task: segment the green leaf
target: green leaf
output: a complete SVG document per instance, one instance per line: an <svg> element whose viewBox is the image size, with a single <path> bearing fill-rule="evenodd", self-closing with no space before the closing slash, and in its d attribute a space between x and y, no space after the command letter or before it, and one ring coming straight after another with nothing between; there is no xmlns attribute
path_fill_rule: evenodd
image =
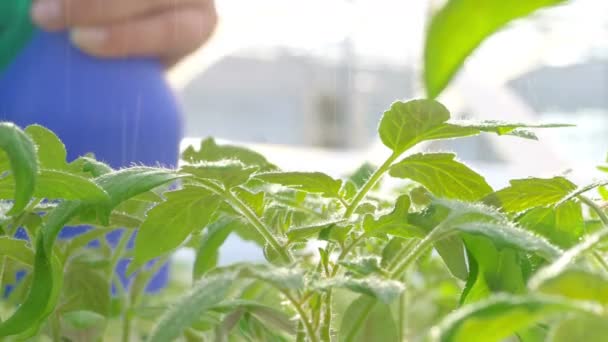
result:
<svg viewBox="0 0 608 342"><path fill-rule="evenodd" d="M493 191L483 177L465 165L454 160L455 155L450 153L421 153L409 156L391 167L390 171L390 175L394 177L411 179L423 185L432 193L437 196L468 201L474 201L479 199Z"/></svg>
<svg viewBox="0 0 608 342"><path fill-rule="evenodd" d="M76 175L61 171L44 169L39 172L37 187L33 195L38 198L73 200L79 200L87 202L94 202L99 203L109 201L109 196L104 189L91 180Z"/></svg>
<svg viewBox="0 0 608 342"><path fill-rule="evenodd" d="M326 197L335 198L340 198L339 194L342 182L331 177L323 173L317 172L270 172L257 175L254 177L268 183L277 184L282 185L297 190L310 193L318 193Z"/></svg>
<svg viewBox="0 0 608 342"><path fill-rule="evenodd" d="M224 300L232 284L236 277L234 273L226 273L219 275L206 277L199 281L193 291L176 302L172 309L168 310L161 318L147 340L149 342L163 342L175 340L186 329L198 321L202 314L206 312L219 303Z"/></svg>
<svg viewBox="0 0 608 342"><path fill-rule="evenodd" d="M546 279L550 279L555 277L566 270L568 266L572 264L577 258L594 247L605 239L608 235L608 229L604 228L586 236L584 240L562 254L559 258L548 265L538 270L530 280L528 284L529 288L534 289L538 288Z"/></svg>
<svg viewBox="0 0 608 342"><path fill-rule="evenodd" d="M540 8L556 4L564 0L522 0L506 2L499 0L487 0L482 4L474 0L451 0L432 16L426 37L424 53L424 79L428 97L435 98L444 89L468 56L489 36L515 19L524 17Z"/></svg>
<svg viewBox="0 0 608 342"><path fill-rule="evenodd" d="M469 274L467 266L467 262L464 244L461 237L457 236L451 236L435 242L434 247L444 262L451 274L457 278L462 280L466 280Z"/></svg>
<svg viewBox="0 0 608 342"><path fill-rule="evenodd" d="M563 272L547 278L543 279L543 282L539 284L536 290L549 295L556 295L569 298L569 299L586 301L600 303L605 306L608 305L608 279L600 274L596 274L586 270L580 269L568 269Z"/></svg>
<svg viewBox="0 0 608 342"><path fill-rule="evenodd" d="M106 317L110 311L111 289L110 279L105 275L103 271L93 268L81 258L71 261L65 271L63 292L65 298L69 298L66 303L62 305L62 310L69 311L81 311L83 310L93 312Z"/></svg>
<svg viewBox="0 0 608 342"><path fill-rule="evenodd" d="M517 227L507 222L498 223L488 222L473 222L469 223L465 223L449 226L453 229L469 235L484 236L488 238L498 247L509 247L537 254L549 261L557 259L562 253L561 249L553 245L544 238Z"/></svg>
<svg viewBox="0 0 608 342"><path fill-rule="evenodd" d="M227 218L221 218L209 226L198 247L196 257L193 268L193 279L198 279L211 269L217 266L219 255L219 250L225 241L236 226L241 224L240 221Z"/></svg>
<svg viewBox="0 0 608 342"><path fill-rule="evenodd" d="M528 139L536 139L535 135L530 132L521 130L521 128L528 128L563 127L569 125L553 124L540 124L508 123L497 121L472 122L468 121L449 121L450 113L441 103L428 99L422 99L405 102L395 102L387 112L382 116L378 130L382 142L393 151L393 156L398 156L410 148L423 141L456 138L478 135L483 132L495 133L499 135L511 135Z"/></svg>
<svg viewBox="0 0 608 342"><path fill-rule="evenodd" d="M257 171L257 168L248 166L239 161L231 160L223 160L215 162L203 162L193 165L187 165L182 167L180 171L190 174L198 178L217 182L223 185L225 189L230 189L246 183L250 178L253 173Z"/></svg>
<svg viewBox="0 0 608 342"><path fill-rule="evenodd" d="M519 294L526 292L525 273L524 275L525 264L528 262L525 255L512 248L501 248L495 245L490 239L479 236L465 236L464 240L467 248L469 268L469 278L461 297L461 304L473 303L488 297L493 293L504 292Z"/></svg>
<svg viewBox="0 0 608 342"><path fill-rule="evenodd" d="M604 342L608 333L608 326L604 317L596 317L587 315L569 318L562 321L551 331L549 339L553 342L571 342L575 341L596 342Z"/></svg>
<svg viewBox="0 0 608 342"><path fill-rule="evenodd" d="M67 312L62 315L62 319L66 322L73 328L80 330L90 329L96 327L103 326L106 322L106 317L97 313L92 311L82 310L73 311Z"/></svg>
<svg viewBox="0 0 608 342"><path fill-rule="evenodd" d="M405 289L404 285L400 282L395 280L384 279L374 276L369 276L364 278L343 278L337 277L330 279L319 280L319 281L313 283L312 287L323 290L334 288L345 288L357 293L363 294L377 299L384 303L389 304L393 302Z"/></svg>
<svg viewBox="0 0 608 342"><path fill-rule="evenodd" d="M170 170L157 168L139 167L133 167L105 174L95 179L95 182L105 190L110 195L110 202L106 209L108 216L110 211L124 201L131 198L146 192L150 190L178 179L184 176Z"/></svg>
<svg viewBox="0 0 608 342"><path fill-rule="evenodd" d="M350 304L343 315L340 327L338 331L338 341L343 342L358 342L381 341L399 341L397 326L389 306L369 296L363 295L358 298Z"/></svg>
<svg viewBox="0 0 608 342"><path fill-rule="evenodd" d="M247 265L243 266L239 266L238 278L251 278L263 281L278 289L285 290L299 290L304 288L304 277L303 273L300 269L294 268L274 267L267 265Z"/></svg>
<svg viewBox="0 0 608 342"><path fill-rule="evenodd" d="M517 223L526 229L541 235L558 246L563 248L567 248L571 247L578 242L585 232L585 223L583 218L582 207L580 203L571 200L558 205L554 208L548 207L544 207L534 208L526 212L523 216L518 219Z"/></svg>
<svg viewBox="0 0 608 342"><path fill-rule="evenodd" d="M322 231L326 229L330 229L335 226L346 222L346 220L341 219L339 220L333 220L314 224L306 226L290 228L287 232L287 235L290 241L305 240L311 237L316 236Z"/></svg>
<svg viewBox="0 0 608 342"><path fill-rule="evenodd" d="M575 185L564 177L555 177L549 179L535 178L519 179L510 181L511 185L494 193L487 196L484 200L486 204L501 208L507 212L518 212L537 207L547 206L557 203L563 199L576 189Z"/></svg>
<svg viewBox="0 0 608 342"><path fill-rule="evenodd" d="M238 187L234 189L235 195L242 200L259 216L263 216L266 205L265 197L265 193L261 191L256 193L251 192L243 188L238 188Z"/></svg>
<svg viewBox="0 0 608 342"><path fill-rule="evenodd" d="M388 234L404 238L422 237L426 234L426 230L423 230L414 225L410 225L408 222L410 204L410 198L406 195L401 195L396 201L395 206L391 212L381 216L376 219L370 214L365 216L363 222L363 229L368 234Z"/></svg>
<svg viewBox="0 0 608 342"><path fill-rule="evenodd" d="M556 204L560 205L577 197L591 190L602 187L608 185L608 180L602 180L600 181L596 181L584 186L580 187L579 187L561 200L561 201Z"/></svg>
<svg viewBox="0 0 608 342"><path fill-rule="evenodd" d="M37 180L38 164L35 146L29 137L21 130L16 126L10 123L0 122L0 150L4 150L7 156L11 166L11 172L14 178L15 183L14 200L13 206L9 212L9 216L18 213L26 207L33 195Z"/></svg>
<svg viewBox="0 0 608 342"><path fill-rule="evenodd" d="M51 255L47 254L43 235L39 234L36 243L36 250L32 283L30 290L27 296L12 315L0 323L0 337L22 334L28 335L22 337L30 337L32 333L35 333L40 325L44 323L44 319L52 312L57 301L62 279L62 268L56 259L52 259Z"/></svg>
<svg viewBox="0 0 608 342"><path fill-rule="evenodd" d="M15 239L5 236L0 236L0 255L5 255L14 260L22 263L29 266L33 266L35 257L34 252L28 245L27 241Z"/></svg>
<svg viewBox="0 0 608 342"><path fill-rule="evenodd" d="M228 159L237 160L248 166L255 166L261 171L268 171L277 170L276 166L266 160L264 156L252 150L238 146L228 145L218 145L213 138L208 138L201 141L200 147L198 151L195 150L193 146L189 146L182 154L182 159L191 164L202 162L213 162Z"/></svg>
<svg viewBox="0 0 608 342"><path fill-rule="evenodd" d="M378 129L380 137L384 145L393 150L394 155L399 155L419 142L427 139L428 135L433 134L434 130L440 129L450 117L449 111L440 103L432 100L413 100L406 102L397 102L393 103L390 109L383 114Z"/></svg>
<svg viewBox="0 0 608 342"><path fill-rule="evenodd" d="M465 306L448 315L440 324L431 330L431 341L470 342L498 342L512 336L519 331L525 329L542 320L552 317L558 317L567 312L578 312L599 315L604 311L601 306L587 303L570 301L554 297L547 297L539 295L516 296L504 295L496 295L491 299Z"/></svg>
<svg viewBox="0 0 608 342"><path fill-rule="evenodd" d="M180 246L194 230L199 230L206 226L217 208L221 200L218 196L200 187L191 186L180 190L165 193L166 201L159 204L150 210L140 228L135 240L134 260L129 266L129 270L134 270L148 261L164 254Z"/></svg>
<svg viewBox="0 0 608 342"><path fill-rule="evenodd" d="M367 276L374 273L378 273L382 274L385 272L380 266L380 262L379 258L372 256L362 257L352 260L343 260L338 263L348 270L360 276Z"/></svg>
<svg viewBox="0 0 608 342"><path fill-rule="evenodd" d="M70 172L78 174L84 174L95 178L112 172L113 170L110 166L100 161L98 161L91 157L83 156L78 158L69 164L67 168Z"/></svg>
<svg viewBox="0 0 608 342"><path fill-rule="evenodd" d="M31 125L25 128L25 132L33 141L37 147L37 155L40 167L45 169L58 170L64 170L68 167L66 162L67 156L66 148L59 138L51 131L44 127L39 125Z"/></svg>

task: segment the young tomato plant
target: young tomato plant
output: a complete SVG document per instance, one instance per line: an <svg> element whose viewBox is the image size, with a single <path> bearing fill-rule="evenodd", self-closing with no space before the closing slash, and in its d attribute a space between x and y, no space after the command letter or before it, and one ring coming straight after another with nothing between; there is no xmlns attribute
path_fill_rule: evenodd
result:
<svg viewBox="0 0 608 342"><path fill-rule="evenodd" d="M55 135L39 125L21 129L7 123L0 124L0 199L2 283L10 291L4 291L0 336L21 339L44 335L58 341L125 340L171 341L180 338L190 341L223 340L284 341L396 341L427 338L444 341L498 340L516 335L523 339L568 340L580 332L571 326L591 326L600 335L608 285L603 250L608 221L602 204L585 196L585 192L604 185L601 181L580 188L564 177L518 179L505 189L494 190L483 177L448 153L407 153L423 141L466 137L486 133L529 139L536 137L529 129L560 126L454 121L445 107L432 99L394 103L379 122L379 137L392 153L379 168L366 164L348 177L337 179L320 172L285 172L254 151L204 140L199 149L190 147L183 153L184 165L177 170L143 167L114 170L90 156L67 162L65 148ZM145 285L172 252L183 246L196 251L190 291L170 286L162 295L145 293ZM260 264L240 263L218 267L218 250L231 233L259 244L268 262ZM407 180L409 185L387 195L377 189L382 178L388 176ZM95 228L71 240L57 240L61 228L75 225L89 225ZM123 258L131 260L127 270L135 275L131 284L121 281L114 270ZM118 228L127 231L113 248L100 238ZM23 229L28 239L14 239L16 230ZM101 240L99 248L87 247L92 240ZM135 229L134 248L127 246Z"/></svg>

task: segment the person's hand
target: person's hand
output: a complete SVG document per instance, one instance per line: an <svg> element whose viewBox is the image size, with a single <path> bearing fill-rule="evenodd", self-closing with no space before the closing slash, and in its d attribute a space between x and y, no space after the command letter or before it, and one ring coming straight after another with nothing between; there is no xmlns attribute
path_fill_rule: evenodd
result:
<svg viewBox="0 0 608 342"><path fill-rule="evenodd" d="M133 56L158 57L169 66L195 50L209 39L217 23L217 16L213 0L35 0L32 9L32 19L40 27L49 31L70 30L73 42L81 49L90 54L101 57L129 57Z"/></svg>

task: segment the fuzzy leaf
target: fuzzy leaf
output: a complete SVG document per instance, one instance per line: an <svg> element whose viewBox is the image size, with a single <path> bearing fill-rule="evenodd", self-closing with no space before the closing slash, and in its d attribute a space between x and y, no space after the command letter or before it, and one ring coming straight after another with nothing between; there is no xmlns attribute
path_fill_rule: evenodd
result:
<svg viewBox="0 0 608 342"><path fill-rule="evenodd" d="M406 102L397 102L393 103L390 109L383 114L378 129L380 137L385 146L393 150L394 154L398 155L420 142L428 139L427 137L442 126L451 117L449 112L441 103L431 100L413 100Z"/></svg>
<svg viewBox="0 0 608 342"><path fill-rule="evenodd" d="M571 247L578 242L583 235L585 230L585 223L583 217L582 207L579 202L571 201L566 201L554 208L548 207L542 207L534 208L526 212L517 222L526 229L541 235L553 243L563 248L567 248Z"/></svg>
<svg viewBox="0 0 608 342"><path fill-rule="evenodd" d="M110 201L109 210L113 209L119 204L128 199L146 192L157 187L171 182L184 176L182 176L171 170L157 168L139 167L133 167L105 174L95 179L95 182L104 189L110 196Z"/></svg>
<svg viewBox="0 0 608 342"><path fill-rule="evenodd" d="M603 305L608 305L608 279L603 276L580 269L568 269L563 272L552 277L544 279L537 289L540 292L551 295L556 295L569 298L569 299L578 300L601 303Z"/></svg>
<svg viewBox="0 0 608 342"><path fill-rule="evenodd" d="M489 222L472 222L470 223L464 223L450 226L451 228L470 235L480 235L488 238L498 247L509 247L534 253L550 261L558 258L563 253L559 248L553 245L543 238L506 222L499 223Z"/></svg>
<svg viewBox="0 0 608 342"><path fill-rule="evenodd" d="M201 141L200 147L198 151L195 150L193 146L189 146L182 154L182 159L191 164L202 162L214 162L228 159L237 160L248 166L254 166L261 171L270 171L275 170L278 168L266 160L264 156L252 150L242 147L230 145L218 145L213 138L208 138Z"/></svg>
<svg viewBox="0 0 608 342"><path fill-rule="evenodd" d="M6 236L0 236L0 255L5 255L12 259L20 262L24 264L29 266L33 266L34 262L34 252L28 245L27 241L10 238Z"/></svg>
<svg viewBox="0 0 608 342"><path fill-rule="evenodd" d="M163 342L175 340L187 328L196 323L203 314L219 303L224 300L232 284L236 277L234 273L227 273L219 275L206 277L199 281L193 291L176 302L172 309L168 310L161 318L146 341L150 342Z"/></svg>
<svg viewBox="0 0 608 342"><path fill-rule="evenodd" d="M531 178L515 180L510 181L510 186L487 196L484 200L485 203L502 209L507 212L520 212L528 209L555 204L563 199L576 189L575 185L564 177L556 177L548 179L536 178Z"/></svg>
<svg viewBox="0 0 608 342"><path fill-rule="evenodd" d="M340 198L339 194L342 182L320 172L271 172L256 175L256 178L268 183L277 184L282 185L297 190L310 193L319 193L326 197L335 198Z"/></svg>
<svg viewBox="0 0 608 342"><path fill-rule="evenodd" d="M30 136L37 147L37 153L39 164L41 168L57 170L65 170L67 167L66 157L67 159L67 153L64 145L58 137L53 132L42 126L38 125L30 125L24 130L27 135Z"/></svg>
<svg viewBox="0 0 608 342"><path fill-rule="evenodd" d="M322 230L329 229L346 221L342 219L338 220L328 221L306 226L292 228L287 231L287 235L290 241L303 240L307 239L311 237L317 236Z"/></svg>
<svg viewBox="0 0 608 342"><path fill-rule="evenodd" d="M84 178L80 176L61 171L51 170L41 170L38 177L38 183L35 191L34 196L38 198L54 199L77 200L88 202L102 203L110 200L109 196L104 189L91 180Z"/></svg>
<svg viewBox="0 0 608 342"><path fill-rule="evenodd" d="M20 129L16 126L12 124L4 122L0 122L0 150L5 152L11 167L11 172L14 178L15 185L13 206L8 214L15 214L20 212L26 207L33 195L36 186L38 169L38 164L35 146L31 139Z"/></svg>
<svg viewBox="0 0 608 342"><path fill-rule="evenodd" d="M373 297L387 304L392 303L404 291L405 287L401 282L394 280L384 279L374 276L369 276L364 278L334 278L320 281L313 283L313 287L320 289L341 288L345 288L357 293Z"/></svg>
<svg viewBox="0 0 608 342"><path fill-rule="evenodd" d="M491 299L465 306L448 315L440 324L431 330L431 341L468 342L498 342L512 336L519 331L527 328L544 319L557 316L566 312L579 312L593 314L599 314L603 312L602 306L585 303L575 302L553 297L548 297L537 295L520 296L496 295Z"/></svg>
<svg viewBox="0 0 608 342"><path fill-rule="evenodd" d="M339 264L350 271L360 276L366 276L375 273L384 273L380 266L380 260L376 257L369 257L363 257L353 260L342 260Z"/></svg>
<svg viewBox="0 0 608 342"><path fill-rule="evenodd" d="M408 157L391 167L390 175L394 177L411 179L421 184L436 196L441 197L471 201L475 201L492 192L492 188L488 184L483 177L463 164L455 160L455 155L450 153L419 153Z"/></svg>
<svg viewBox="0 0 608 342"><path fill-rule="evenodd" d="M338 342L358 342L381 341L399 341L397 325L390 309L390 306L378 301L374 298L366 295L362 295L350 304L344 313L339 330Z"/></svg>
<svg viewBox="0 0 608 342"><path fill-rule="evenodd" d="M423 237L427 232L414 225L408 224L409 211L410 205L410 198L406 195L401 195L396 201L395 206L391 212L381 216L376 219L370 214L365 216L363 222L363 228L367 234L388 234L404 238Z"/></svg>
<svg viewBox="0 0 608 342"><path fill-rule="evenodd" d="M215 162L204 162L193 165L187 165L181 168L182 172L188 173L198 178L214 181L223 185L227 190L246 183L257 168L248 166L239 161L231 160L222 160Z"/></svg>
<svg viewBox="0 0 608 342"><path fill-rule="evenodd" d="M193 279L198 279L204 275L208 271L216 266L219 258L219 249L223 244L235 227L241 224L240 221L224 218L222 218L209 226L198 247L193 269Z"/></svg>
<svg viewBox="0 0 608 342"><path fill-rule="evenodd" d="M217 196L200 187L187 187L183 189L165 193L167 200L159 204L150 210L137 235L135 242L134 260L129 266L129 270L134 270L148 261L164 254L180 246L194 230L201 229L206 226L217 208L221 199Z"/></svg>

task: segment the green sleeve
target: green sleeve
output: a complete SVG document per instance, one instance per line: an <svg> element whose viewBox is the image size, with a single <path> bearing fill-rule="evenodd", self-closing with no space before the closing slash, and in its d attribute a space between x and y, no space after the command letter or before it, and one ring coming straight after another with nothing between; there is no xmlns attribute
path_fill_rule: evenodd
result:
<svg viewBox="0 0 608 342"><path fill-rule="evenodd" d="M30 19L29 13L30 7L30 0L0 0L0 72L4 69L19 52L31 37L33 30L33 25Z"/></svg>

